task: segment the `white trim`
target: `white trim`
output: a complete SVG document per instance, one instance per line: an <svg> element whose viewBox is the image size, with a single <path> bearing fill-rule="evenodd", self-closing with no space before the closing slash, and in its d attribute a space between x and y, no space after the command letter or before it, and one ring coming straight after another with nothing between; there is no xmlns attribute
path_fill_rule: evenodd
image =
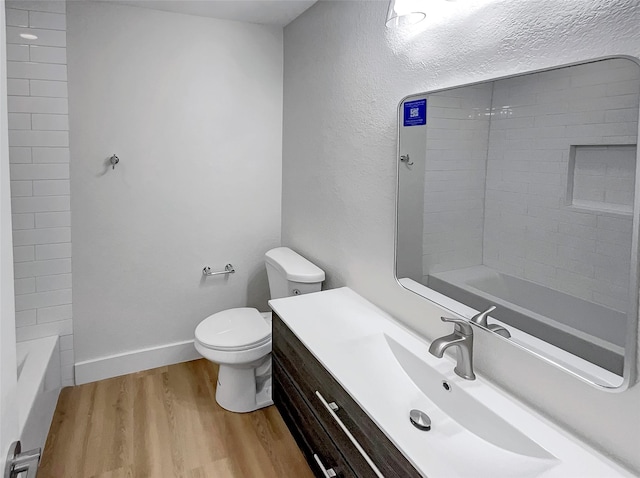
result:
<svg viewBox="0 0 640 478"><path fill-rule="evenodd" d="M195 349L193 340L189 340L142 349L112 355L81 362L75 363L75 381L78 385L159 367L202 358Z"/></svg>

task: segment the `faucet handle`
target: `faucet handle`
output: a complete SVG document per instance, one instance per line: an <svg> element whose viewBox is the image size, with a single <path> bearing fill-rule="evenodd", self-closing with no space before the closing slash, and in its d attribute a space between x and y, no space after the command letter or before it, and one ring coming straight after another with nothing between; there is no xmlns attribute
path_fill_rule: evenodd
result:
<svg viewBox="0 0 640 478"><path fill-rule="evenodd" d="M470 321L480 325L486 328L488 328L488 324L487 319L489 314L494 311L497 307L495 305L491 305L490 307L483 311L471 317Z"/></svg>
<svg viewBox="0 0 640 478"><path fill-rule="evenodd" d="M468 336L473 334L473 330L467 319L458 318L444 317L444 316L440 318L443 322L447 322L454 323L455 328L454 329L455 331Z"/></svg>

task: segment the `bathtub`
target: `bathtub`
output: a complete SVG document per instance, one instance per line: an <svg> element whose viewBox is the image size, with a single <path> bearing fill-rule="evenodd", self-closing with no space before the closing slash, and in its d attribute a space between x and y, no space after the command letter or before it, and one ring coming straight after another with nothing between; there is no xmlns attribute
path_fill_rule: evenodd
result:
<svg viewBox="0 0 640 478"><path fill-rule="evenodd" d="M625 336L627 328L627 317L625 313L577 298L532 282L504 274L486 266L476 266L468 268L432 274L426 279L428 287L478 310L485 310L490 304L498 307L490 316L597 365L617 375L622 375L623 371Z"/></svg>
<svg viewBox="0 0 640 478"><path fill-rule="evenodd" d="M18 378L17 382L18 402L18 416L20 436L23 451L39 447L43 448L47 437L61 388L60 356L57 336L16 343Z"/></svg>

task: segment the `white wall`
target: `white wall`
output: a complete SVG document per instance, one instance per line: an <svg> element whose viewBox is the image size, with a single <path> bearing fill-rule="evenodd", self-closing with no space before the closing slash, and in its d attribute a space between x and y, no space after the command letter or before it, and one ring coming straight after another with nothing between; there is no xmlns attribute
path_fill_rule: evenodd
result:
<svg viewBox="0 0 640 478"><path fill-rule="evenodd" d="M66 50L66 14L64 1L6 1L10 165L12 199L17 337L18 342L53 335L60 335L61 359L63 385L73 385L73 364L71 246L69 149ZM38 36L34 41L21 38L19 33L29 33Z"/></svg>
<svg viewBox="0 0 640 478"><path fill-rule="evenodd" d="M319 2L285 29L285 77L283 167L283 244L294 248L327 271L327 288L348 285L430 339L449 332L451 327L440 323L441 310L398 285L393 276L396 172L396 104L406 95L612 54L640 55L640 12L635 1L583 0L520 2L508 0L431 3L426 21L404 31L385 29L386 2ZM529 403L533 407L640 472L640 385L619 394L603 392L572 378L532 356L484 333L476 335L476 366L481 375Z"/></svg>
<svg viewBox="0 0 640 478"><path fill-rule="evenodd" d="M493 109L498 112L509 106L509 115L495 115L491 122L488 161L484 237L484 263L499 270L626 313L628 302L631 252L632 212L636 148L590 148L586 151L584 145L635 145L637 141L640 67L625 58L603 61L494 82ZM571 161L572 147L577 145L575 161Z"/></svg>
<svg viewBox="0 0 640 478"><path fill-rule="evenodd" d="M282 103L282 29L101 3L68 2L68 39L73 241L74 333L77 361L98 367L102 357L193 339L194 327L206 316L227 308L248 305L267 310L268 286L263 260L264 251L280 244ZM238 271L233 276L202 279L203 266L221 269L230 261ZM121 159L114 171L106 162L114 152ZM136 355L127 360L136 368Z"/></svg>

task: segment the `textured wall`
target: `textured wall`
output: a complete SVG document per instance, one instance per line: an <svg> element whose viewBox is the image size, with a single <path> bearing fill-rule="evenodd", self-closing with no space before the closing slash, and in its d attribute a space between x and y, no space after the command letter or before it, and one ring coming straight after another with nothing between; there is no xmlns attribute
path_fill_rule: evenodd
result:
<svg viewBox="0 0 640 478"><path fill-rule="evenodd" d="M64 1L7 1L6 5L9 113L9 136L11 171L12 216L14 247L17 340L22 341L53 335L60 335L61 358L63 386L74 385L73 366L74 361L72 317L71 234L69 148L66 49L66 14ZM38 37L32 40L21 38L20 33L32 34Z"/></svg>
<svg viewBox="0 0 640 478"><path fill-rule="evenodd" d="M396 114L398 102L409 94L602 56L616 54L640 55L640 11L637 1L584 0L520 2L507 0L432 3L428 19L410 29L390 31L385 29L386 2L319 2L285 29L285 80L283 164L283 242L327 270L327 287L349 286L427 337L433 338L451 330L439 322L440 309L400 287L393 277L396 173ZM640 385L620 394L605 393L589 386L485 333L476 335L476 363L481 375L523 399L530 405L640 472Z"/></svg>
<svg viewBox="0 0 640 478"><path fill-rule="evenodd" d="M192 339L196 324L210 314L232 307L251 305L267 310L268 288L263 252L280 244L282 100L282 29L96 2L68 2L69 103L71 127L71 174L74 253L73 264L76 360L80 362L115 354ZM228 261L236 267L236 274L204 279L201 272L204 265L221 270ZM108 158L115 152L121 160L114 170L108 164Z"/></svg>

